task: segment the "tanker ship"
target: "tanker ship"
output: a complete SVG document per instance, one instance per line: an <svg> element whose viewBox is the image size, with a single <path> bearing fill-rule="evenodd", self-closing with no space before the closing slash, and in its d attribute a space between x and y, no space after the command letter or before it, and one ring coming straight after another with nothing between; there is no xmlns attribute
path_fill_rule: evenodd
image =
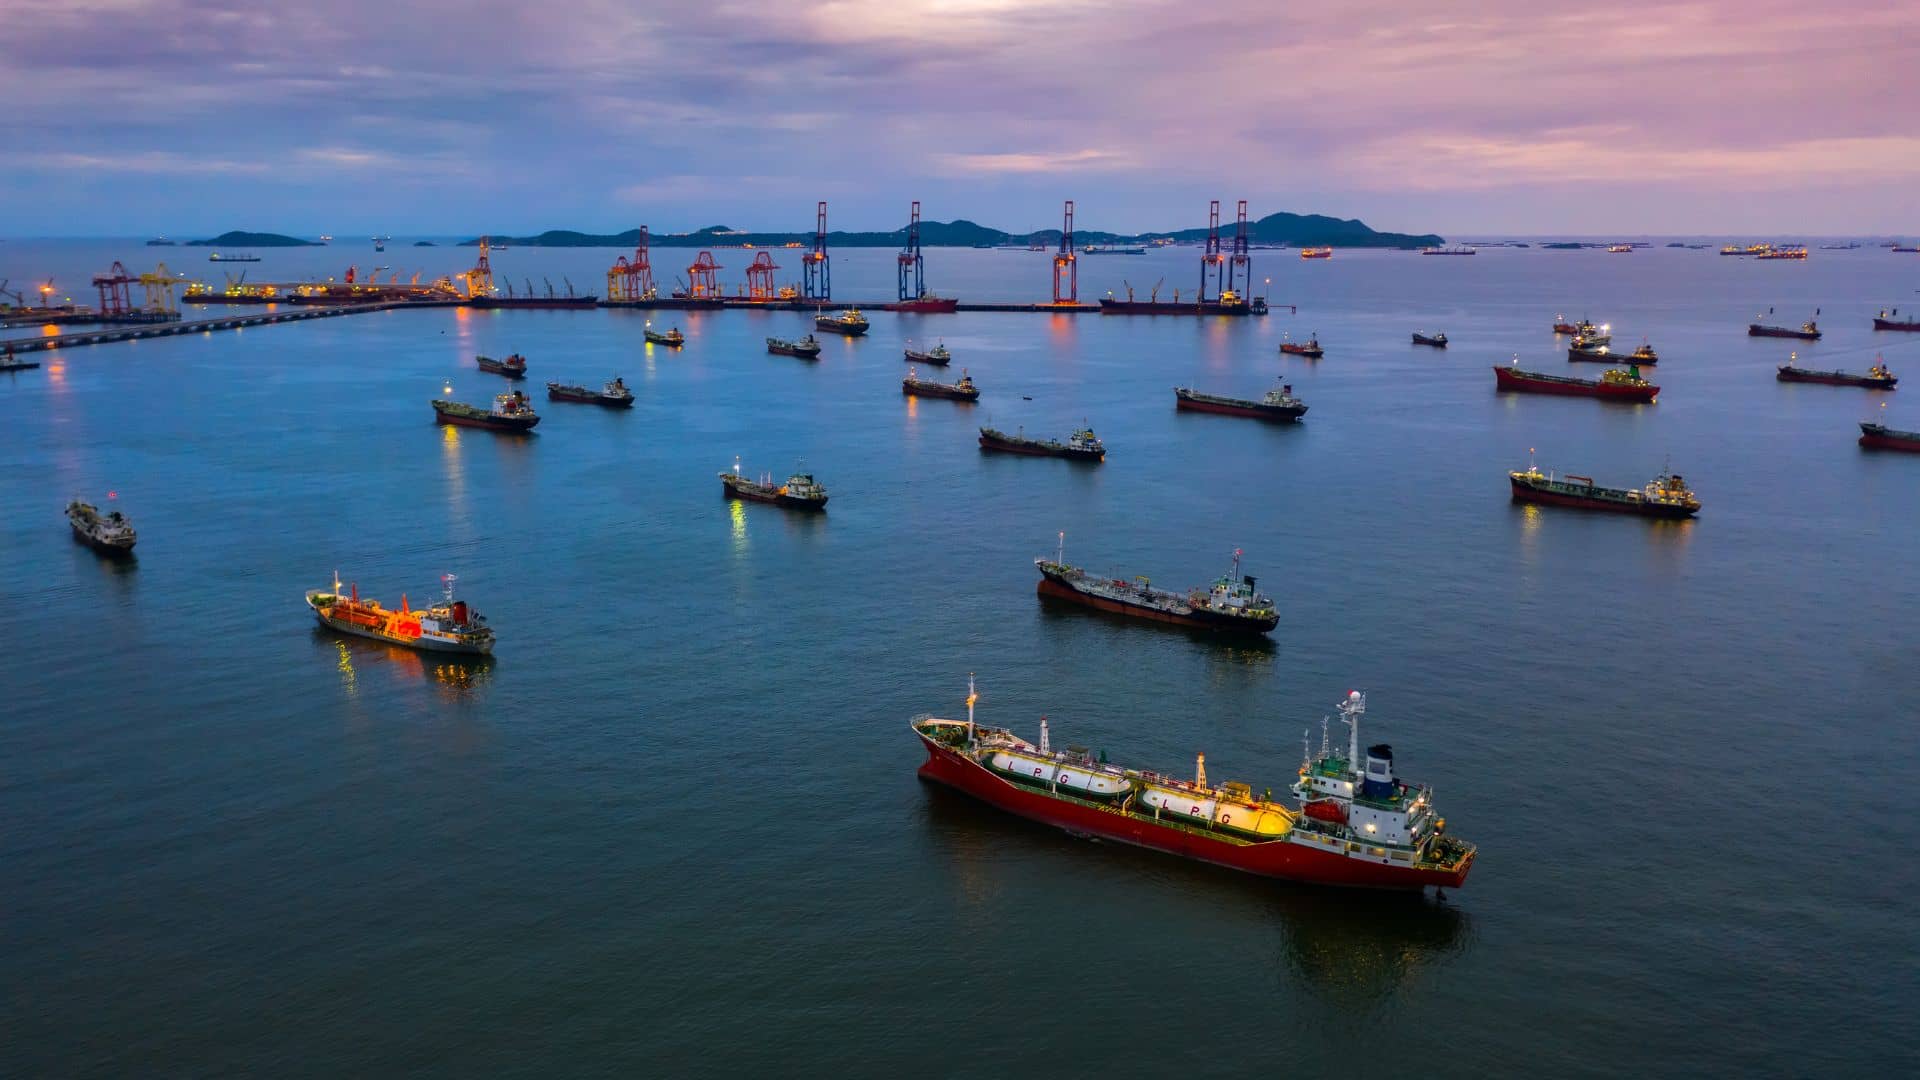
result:
<svg viewBox="0 0 1920 1080"><path fill-rule="evenodd" d="M1889 428L1882 424L1862 421L1859 426L1862 433L1859 440L1859 445L1870 448L1896 450L1911 452L1920 452L1920 432L1898 430Z"/></svg>
<svg viewBox="0 0 1920 1080"><path fill-rule="evenodd" d="M1145 577L1131 581L1088 575L1084 570L1064 563L1063 534L1054 561L1039 557L1033 560L1042 577L1036 589L1041 596L1055 598L1112 613L1178 625L1231 633L1269 633L1277 626L1278 618L1274 600L1257 591L1255 577L1239 575L1241 551L1235 550L1231 572L1205 589L1194 588L1183 593L1153 588Z"/></svg>
<svg viewBox="0 0 1920 1080"><path fill-rule="evenodd" d="M343 596L337 573L331 590L313 590L306 593L306 600L321 625L342 632L418 650L482 655L491 653L495 636L483 617L471 611L467 603L454 599L454 574L443 575L444 601L423 611L411 611L404 594L400 611L385 609L376 601L359 599L356 584Z"/></svg>
<svg viewBox="0 0 1920 1080"><path fill-rule="evenodd" d="M1543 473L1530 464L1529 470L1509 472L1513 501L1629 513L1665 519L1689 518L1698 513L1701 504L1679 475L1665 471L1641 489L1618 489L1596 485L1591 478L1568 474L1558 478L1549 473Z"/></svg>
<svg viewBox="0 0 1920 1080"><path fill-rule="evenodd" d="M67 505L66 513L75 537L101 553L112 555L130 555L137 540L137 534L130 522L121 512L114 510L102 515L94 505L75 499Z"/></svg>
<svg viewBox="0 0 1920 1080"><path fill-rule="evenodd" d="M649 343L677 348L683 346L686 339L677 326L664 333L652 330L649 324L644 330L644 340Z"/></svg>
<svg viewBox="0 0 1920 1080"><path fill-rule="evenodd" d="M910 724L928 754L917 775L948 786L1005 811L1085 837L1105 839L1272 878L1321 885L1417 890L1463 886L1475 855L1475 846L1446 834L1446 821L1436 814L1431 788L1396 778L1391 745L1373 744L1361 756L1360 721L1365 711L1365 695L1352 691L1338 707L1349 737L1337 751L1329 746L1326 720L1318 756L1308 751L1290 788L1297 810L1242 782L1208 783L1204 754L1197 756L1193 780L1108 763L1104 755L1080 748L1052 749L1046 718L1041 719L1038 745L975 721L976 690L970 678L966 720L916 716Z"/></svg>
<svg viewBox="0 0 1920 1080"><path fill-rule="evenodd" d="M1798 329L1762 324L1758 322L1751 323L1748 328L1748 336L1761 337L1786 338L1804 340L1818 340L1822 335L1815 321L1809 320Z"/></svg>
<svg viewBox="0 0 1920 1080"><path fill-rule="evenodd" d="M1024 436L1023 430L1012 435L989 427L981 427L979 431L978 445L984 450L1036 456L1050 456L1097 463L1104 460L1105 449L1104 444L1090 427L1077 430L1064 442L1057 439L1040 440Z"/></svg>
<svg viewBox="0 0 1920 1080"><path fill-rule="evenodd" d="M958 298L947 298L928 294L919 297L883 305L883 310L914 313L952 313L957 311Z"/></svg>
<svg viewBox="0 0 1920 1080"><path fill-rule="evenodd" d="M902 382L903 394L910 396L941 398L975 403L980 398L980 392L964 368L962 376L958 382L950 384L918 378L916 370L910 368L910 374Z"/></svg>
<svg viewBox="0 0 1920 1080"><path fill-rule="evenodd" d="M946 366L950 364L951 354L942 342L930 350L916 350L909 345L903 349L904 357L908 362L923 363L935 366Z"/></svg>
<svg viewBox="0 0 1920 1080"><path fill-rule="evenodd" d="M1316 331L1306 343L1297 343L1290 340L1283 340L1279 346L1279 353L1289 355L1298 355L1316 359L1321 358L1325 353L1317 339Z"/></svg>
<svg viewBox="0 0 1920 1080"><path fill-rule="evenodd" d="M1891 331L1920 332L1920 317L1909 315L1904 317L1900 316L1897 309L1879 311L1872 322L1875 331Z"/></svg>
<svg viewBox="0 0 1920 1080"><path fill-rule="evenodd" d="M1637 367L1625 370L1613 369L1604 372L1600 380L1586 380L1521 370L1516 366L1494 365L1498 392L1520 392L1592 397L1649 404L1655 400L1660 388L1641 378Z"/></svg>
<svg viewBox="0 0 1920 1080"><path fill-rule="evenodd" d="M1872 389L1891 390L1896 387L1898 379L1878 357L1866 373L1839 371L1817 371L1797 367L1797 354L1790 354L1790 360L1777 368L1776 381L1860 387Z"/></svg>
<svg viewBox="0 0 1920 1080"><path fill-rule="evenodd" d="M814 321L816 329L829 331L847 336L862 336L869 330L869 322L858 309L848 308L836 315L818 314Z"/></svg>
<svg viewBox="0 0 1920 1080"><path fill-rule="evenodd" d="M612 407L629 408L633 406L635 397L619 376L603 385L601 390L596 391L584 386L562 384L550 381L547 385L549 400L595 404Z"/></svg>
<svg viewBox="0 0 1920 1080"><path fill-rule="evenodd" d="M817 359L821 352L821 347L814 337L810 334L801 341L792 341L770 337L766 339L767 350L769 354L791 356L804 359Z"/></svg>
<svg viewBox="0 0 1920 1080"><path fill-rule="evenodd" d="M437 399L432 402L438 423L520 433L529 432L540 420L525 393L517 390L507 394L497 395L492 410L484 410L468 404Z"/></svg>
<svg viewBox="0 0 1920 1080"><path fill-rule="evenodd" d="M723 484L723 493L726 498L768 503L794 509L822 511L830 499L824 489L809 473L795 473L790 476L785 484L775 484L770 474L764 474L757 480L742 476L740 462L737 457L733 469L719 474Z"/></svg>
<svg viewBox="0 0 1920 1080"><path fill-rule="evenodd" d="M520 354L514 353L503 359L497 359L483 355L476 357L477 367L483 372L498 374L514 379L522 379L526 378L527 362Z"/></svg>
<svg viewBox="0 0 1920 1080"><path fill-rule="evenodd" d="M1297 422L1309 408L1303 401L1292 395L1292 384L1282 384L1278 389L1270 390L1258 401L1225 397L1183 387L1175 387L1177 409L1257 418L1285 422Z"/></svg>

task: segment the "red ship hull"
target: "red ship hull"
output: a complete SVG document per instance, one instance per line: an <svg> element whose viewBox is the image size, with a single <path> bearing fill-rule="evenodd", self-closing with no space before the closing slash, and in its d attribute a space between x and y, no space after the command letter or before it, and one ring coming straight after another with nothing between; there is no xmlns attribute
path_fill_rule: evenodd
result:
<svg viewBox="0 0 1920 1080"><path fill-rule="evenodd" d="M884 305L883 310L898 312L927 313L952 313L957 311L958 298L921 297L892 304Z"/></svg>
<svg viewBox="0 0 1920 1080"><path fill-rule="evenodd" d="M941 783L1014 815L1062 829L1072 834L1100 838L1267 877L1312 884L1389 889L1456 888L1462 886L1473 862L1470 857L1456 870L1423 869L1353 858L1333 851L1285 841L1245 844L1133 817L1110 809L1101 809L1012 785L962 755L921 736L929 757L917 772L921 779Z"/></svg>
<svg viewBox="0 0 1920 1080"><path fill-rule="evenodd" d="M509 432L529 432L539 421L538 416L528 420L486 419L472 418L451 414L436 412L439 423L456 426L462 426Z"/></svg>
<svg viewBox="0 0 1920 1080"><path fill-rule="evenodd" d="M1571 396L1583 396L1638 403L1652 403L1661 388L1652 385L1641 387L1615 386L1599 382L1576 381L1562 382L1532 378L1509 367L1494 365L1498 390L1505 392L1521 392Z"/></svg>
<svg viewBox="0 0 1920 1080"><path fill-rule="evenodd" d="M1889 331L1920 332L1920 320L1895 320L1875 317L1873 328L1877 331Z"/></svg>
<svg viewBox="0 0 1920 1080"><path fill-rule="evenodd" d="M1864 431L1858 441L1860 446L1868 448L1920 453L1920 434L1915 434L1910 437L1890 432L1886 434L1877 434Z"/></svg>

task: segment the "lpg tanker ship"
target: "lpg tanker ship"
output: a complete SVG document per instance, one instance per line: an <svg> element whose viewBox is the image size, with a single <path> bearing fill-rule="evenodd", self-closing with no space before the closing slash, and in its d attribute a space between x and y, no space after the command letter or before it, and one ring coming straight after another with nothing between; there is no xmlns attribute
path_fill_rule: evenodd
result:
<svg viewBox="0 0 1920 1080"><path fill-rule="evenodd" d="M466 603L454 599L454 574L444 575L444 601L423 611L411 611L404 596L400 611L384 609L378 602L359 598L356 584L343 595L337 573L331 590L311 590L305 596L320 625L342 632L418 650L482 655L491 653L495 636L483 617L472 611Z"/></svg>
<svg viewBox="0 0 1920 1080"><path fill-rule="evenodd" d="M1105 757L1077 747L1053 750L1044 716L1037 746L1004 729L975 724L976 693L970 678L966 720L918 716L910 724L929 755L918 771L922 779L942 783L1008 812L1082 836L1116 841L1268 877L1313 884L1417 890L1463 886L1475 855L1475 846L1445 834L1445 820L1436 815L1431 788L1395 778L1391 746L1374 743L1361 756L1360 720L1365 710L1365 695L1352 691L1338 707L1350 737L1339 753L1329 748L1325 725L1319 755L1306 754L1291 788L1297 810L1239 781L1210 785L1201 754L1192 781L1108 763Z"/></svg>

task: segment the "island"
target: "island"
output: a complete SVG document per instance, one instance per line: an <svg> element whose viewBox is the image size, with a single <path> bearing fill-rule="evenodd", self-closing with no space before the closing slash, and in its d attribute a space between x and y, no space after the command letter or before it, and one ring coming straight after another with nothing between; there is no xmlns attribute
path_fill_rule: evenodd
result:
<svg viewBox="0 0 1920 1080"><path fill-rule="evenodd" d="M239 231L230 231L212 239L186 241L186 246L246 248L277 247L326 246L317 241L305 240L280 234Z"/></svg>
<svg viewBox="0 0 1920 1080"><path fill-rule="evenodd" d="M422 240L414 243L412 246L417 248L426 247L432 247L436 246L432 241Z"/></svg>
<svg viewBox="0 0 1920 1080"><path fill-rule="evenodd" d="M1248 240L1253 244L1363 248L1417 248L1443 245L1444 238L1435 234L1408 234L1375 231L1359 220L1279 212L1248 223ZM920 224L920 240L923 247L994 247L1039 244L1054 248L1060 240L1060 229L1015 234L961 219L950 222L926 221ZM754 232L717 225L686 233L650 233L650 245L657 247L811 247L813 232ZM530 236L490 235L491 243L515 246L632 248L638 243L639 229L610 234L595 234L572 230L553 230ZM1142 245L1153 242L1196 243L1206 240L1208 229L1201 227L1171 231L1124 234L1095 230L1075 229L1076 245ZM904 227L888 232L829 232L828 248L899 247L905 245L907 231ZM1234 225L1222 224L1222 238L1231 241ZM464 242L462 246L478 245L479 237Z"/></svg>

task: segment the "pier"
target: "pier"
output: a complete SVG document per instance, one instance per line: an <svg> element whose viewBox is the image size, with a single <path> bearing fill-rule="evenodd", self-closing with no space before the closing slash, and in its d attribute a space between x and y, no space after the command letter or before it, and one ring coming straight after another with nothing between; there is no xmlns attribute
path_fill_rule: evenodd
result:
<svg viewBox="0 0 1920 1080"><path fill-rule="evenodd" d="M210 319L178 321L86 331L0 341L0 350L21 353L49 351L70 347L183 335L373 312L402 307L424 306L417 302L386 301L378 303L304 308L299 310L228 316Z"/></svg>

